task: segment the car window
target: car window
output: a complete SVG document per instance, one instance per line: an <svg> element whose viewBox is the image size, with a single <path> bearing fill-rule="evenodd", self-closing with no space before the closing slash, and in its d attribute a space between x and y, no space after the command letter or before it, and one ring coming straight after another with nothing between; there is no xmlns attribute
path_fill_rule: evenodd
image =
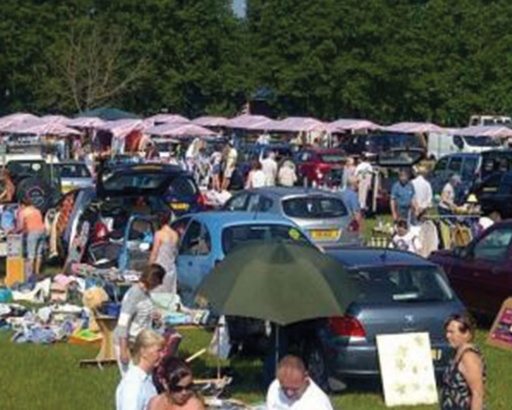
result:
<svg viewBox="0 0 512 410"><path fill-rule="evenodd" d="M273 200L270 198L260 195L260 197L258 209L259 212L266 212L270 210L272 208L273 204Z"/></svg>
<svg viewBox="0 0 512 410"><path fill-rule="evenodd" d="M452 157L450 161L448 166L448 170L453 172L454 173L460 174L462 165L462 158L460 157Z"/></svg>
<svg viewBox="0 0 512 410"><path fill-rule="evenodd" d="M364 269L358 269L350 270L349 274L361 291L358 299L362 302L377 303L385 303L441 301L453 300L453 294L439 269L431 267L412 267L375 267Z"/></svg>
<svg viewBox="0 0 512 410"><path fill-rule="evenodd" d="M246 209L250 212L254 212L260 210L258 209L259 201L259 195L257 194L251 194L249 197L249 198Z"/></svg>
<svg viewBox="0 0 512 410"><path fill-rule="evenodd" d="M348 213L342 200L334 197L321 197L307 196L288 199L283 201L283 209L286 216L291 217L314 219L331 218L344 216Z"/></svg>
<svg viewBox="0 0 512 410"><path fill-rule="evenodd" d="M444 171L446 170L449 159L448 157L444 157L439 160L435 166L434 171L434 172L439 171Z"/></svg>
<svg viewBox="0 0 512 410"><path fill-rule="evenodd" d="M186 216L188 217L183 217L178 219L170 224L171 228L173 229L179 234L180 238L182 237L191 218L191 217Z"/></svg>
<svg viewBox="0 0 512 410"><path fill-rule="evenodd" d="M248 194L247 193L243 193L235 196L228 201L225 207L225 209L232 211L244 211L246 208L246 203L248 198Z"/></svg>
<svg viewBox="0 0 512 410"><path fill-rule="evenodd" d="M299 161L302 162L306 162L310 160L311 158L311 153L307 151L306 151L299 154Z"/></svg>
<svg viewBox="0 0 512 410"><path fill-rule="evenodd" d="M494 230L477 242L473 248L473 256L478 259L501 260L505 259L507 255L510 242L512 238L512 229L497 229Z"/></svg>
<svg viewBox="0 0 512 410"><path fill-rule="evenodd" d="M268 241L272 243L278 240L294 242L298 242L306 244L311 244L300 230L290 225L268 224L258 223L260 224L251 224L232 226L224 228L222 232L222 246L224 254L228 254L230 252L236 247L247 242L258 241Z"/></svg>
<svg viewBox="0 0 512 410"><path fill-rule="evenodd" d="M211 237L207 229L204 225L197 221L192 221L189 226L184 236L180 246L180 254L187 255L206 255L210 253L211 249Z"/></svg>
<svg viewBox="0 0 512 410"><path fill-rule="evenodd" d="M463 179L469 179L474 177L475 175L478 163L478 159L475 157L466 157L463 162L462 171L461 170L461 175Z"/></svg>
<svg viewBox="0 0 512 410"><path fill-rule="evenodd" d="M60 174L61 178L90 178L91 174L86 166L82 164L59 164L58 167Z"/></svg>

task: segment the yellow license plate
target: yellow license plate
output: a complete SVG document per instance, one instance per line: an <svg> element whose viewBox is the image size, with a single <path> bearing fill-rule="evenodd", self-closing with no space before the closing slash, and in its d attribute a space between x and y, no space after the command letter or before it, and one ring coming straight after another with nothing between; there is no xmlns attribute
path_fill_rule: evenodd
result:
<svg viewBox="0 0 512 410"><path fill-rule="evenodd" d="M170 203L170 207L174 210L188 210L189 208L189 204L185 203Z"/></svg>
<svg viewBox="0 0 512 410"><path fill-rule="evenodd" d="M438 361L441 360L442 356L442 350L440 349L431 349L432 358L434 361Z"/></svg>
<svg viewBox="0 0 512 410"><path fill-rule="evenodd" d="M311 236L313 240L334 240L338 238L340 231L335 229L331 230L311 230Z"/></svg>

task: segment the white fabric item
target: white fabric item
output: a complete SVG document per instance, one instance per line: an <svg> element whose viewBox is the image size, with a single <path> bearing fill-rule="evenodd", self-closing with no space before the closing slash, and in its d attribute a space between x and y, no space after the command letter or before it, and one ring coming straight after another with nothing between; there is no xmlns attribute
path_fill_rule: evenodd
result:
<svg viewBox="0 0 512 410"><path fill-rule="evenodd" d="M219 320L212 339L209 346L208 351L211 355L215 356L223 360L227 360L232 347L230 341L229 331L227 325L225 316L221 316Z"/></svg>
<svg viewBox="0 0 512 410"><path fill-rule="evenodd" d="M309 378L309 385L301 397L295 401L290 400L284 393L281 388L278 380L274 380L268 389L266 401L267 407L268 410L285 410L289 409L294 410L334 410L327 395Z"/></svg>
<svg viewBox="0 0 512 410"><path fill-rule="evenodd" d="M249 173L248 177L247 186L248 189L253 188L257 188L264 187L266 184L266 179L265 175L262 170L254 170Z"/></svg>
<svg viewBox="0 0 512 410"><path fill-rule="evenodd" d="M420 210L424 210L432 206L432 202L433 196L431 184L421 175L419 175L411 181L414 188L415 194L415 199L418 206Z"/></svg>
<svg viewBox="0 0 512 410"><path fill-rule="evenodd" d="M116 390L116 410L145 410L151 398L157 395L156 389L152 381L151 375L146 373L138 366L131 366L122 379Z"/></svg>
<svg viewBox="0 0 512 410"><path fill-rule="evenodd" d="M405 250L414 253L419 253L421 249L421 243L418 236L416 232L410 230L409 232L402 236L396 234L392 237L392 241L391 243L392 247L401 250Z"/></svg>
<svg viewBox="0 0 512 410"><path fill-rule="evenodd" d="M268 157L260 161L262 166L262 170L265 176L265 185L268 186L274 186L276 185L276 181L278 169L278 165L276 161L272 158Z"/></svg>
<svg viewBox="0 0 512 410"><path fill-rule="evenodd" d="M358 164L355 169L354 173L356 177L361 178L368 174L372 174L373 172L373 167L368 161L364 160Z"/></svg>
<svg viewBox="0 0 512 410"><path fill-rule="evenodd" d="M279 170L278 175L278 179L279 185L283 186L290 187L294 186L297 181L297 177L293 163L286 161Z"/></svg>
<svg viewBox="0 0 512 410"><path fill-rule="evenodd" d="M479 217L478 224L481 226L483 230L485 230L494 224L494 222L491 218L487 217L481 217L480 219Z"/></svg>

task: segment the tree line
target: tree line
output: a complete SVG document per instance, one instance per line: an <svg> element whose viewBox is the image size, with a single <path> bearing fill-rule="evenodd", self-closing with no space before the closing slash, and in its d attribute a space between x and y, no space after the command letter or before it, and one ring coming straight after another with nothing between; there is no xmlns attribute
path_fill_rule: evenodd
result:
<svg viewBox="0 0 512 410"><path fill-rule="evenodd" d="M427 120L453 126L464 125L471 113L512 113L512 38L508 25L512 18L512 3L506 0L247 0L247 17L237 19L231 8L231 0L110 0L4 0L1 5L0 34L0 113L18 111L74 113L103 105L115 106L142 114L166 110L192 116L204 114L234 115L248 99L263 95L276 116L305 115L327 119L362 117L385 123L413 120Z"/></svg>

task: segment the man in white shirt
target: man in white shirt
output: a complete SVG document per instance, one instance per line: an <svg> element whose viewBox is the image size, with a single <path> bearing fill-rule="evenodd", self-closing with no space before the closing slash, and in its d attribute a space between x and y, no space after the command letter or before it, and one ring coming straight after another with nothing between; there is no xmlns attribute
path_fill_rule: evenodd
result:
<svg viewBox="0 0 512 410"><path fill-rule="evenodd" d="M427 209L432 206L432 202L433 196L431 184L429 182L425 177L426 173L426 169L423 165L417 168L417 175L411 182L414 188L416 205L417 207L417 214L419 215Z"/></svg>
<svg viewBox="0 0 512 410"><path fill-rule="evenodd" d="M270 151L265 159L260 159L260 161L262 166L262 170L265 175L265 186L276 186L276 180L278 169L278 165L275 159L275 153L272 151Z"/></svg>
<svg viewBox="0 0 512 410"><path fill-rule="evenodd" d="M367 200L368 194L371 188L372 181L373 175L373 167L366 156L364 156L360 163L356 167L354 173L359 181L359 187L358 192L360 204L360 207L363 212L367 209Z"/></svg>
<svg viewBox="0 0 512 410"><path fill-rule="evenodd" d="M280 361L277 371L277 379L273 381L268 390L266 401L267 410L284 410L288 409L297 410L334 410L327 395L309 378L302 360L295 356L287 355Z"/></svg>

